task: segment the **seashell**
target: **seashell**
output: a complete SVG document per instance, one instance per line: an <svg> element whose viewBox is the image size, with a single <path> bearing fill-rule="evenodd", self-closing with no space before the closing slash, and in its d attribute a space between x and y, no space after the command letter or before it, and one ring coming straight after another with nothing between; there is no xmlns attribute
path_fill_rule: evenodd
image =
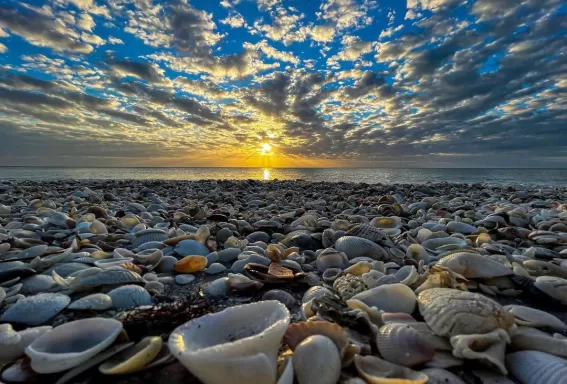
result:
<svg viewBox="0 0 567 384"><path fill-rule="evenodd" d="M143 265L152 265L154 266L158 265L163 257L163 252L159 249L151 249L144 251L135 255L135 260L139 263Z"/></svg>
<svg viewBox="0 0 567 384"><path fill-rule="evenodd" d="M365 261L360 261L346 269L345 268L345 273L352 274L358 276L360 276L370 271L372 266L369 262Z"/></svg>
<svg viewBox="0 0 567 384"><path fill-rule="evenodd" d="M136 237L132 244L132 248L137 248L146 243L151 242L162 242L168 239L169 237L165 231L158 229L150 229L146 230L143 230L135 233Z"/></svg>
<svg viewBox="0 0 567 384"><path fill-rule="evenodd" d="M381 278L385 276L384 273L381 272L373 269L366 273L361 276L361 277L366 284L369 289L377 286L378 282Z"/></svg>
<svg viewBox="0 0 567 384"><path fill-rule="evenodd" d="M428 254L426 250L419 244L412 244L407 248L406 253L406 257L410 259L418 261L418 262L422 260L427 264L429 263L430 259Z"/></svg>
<svg viewBox="0 0 567 384"><path fill-rule="evenodd" d="M23 358L18 360L13 363L3 367L1 375L2 382L11 383L27 383L40 382L40 375L33 371L30 366L30 362L28 358Z"/></svg>
<svg viewBox="0 0 567 384"><path fill-rule="evenodd" d="M507 330L514 324L514 317L493 300L479 294L444 288L433 288L421 292L417 298L419 309L428 326L439 336L453 336L467 334L487 333L500 328Z"/></svg>
<svg viewBox="0 0 567 384"><path fill-rule="evenodd" d="M94 265L99 268L104 269L115 267L122 267L125 263L130 263L134 260L131 258L123 258L119 259L109 258L110 259L105 259L94 261Z"/></svg>
<svg viewBox="0 0 567 384"><path fill-rule="evenodd" d="M508 373L506 369L504 360L506 348L506 343L510 343L510 337L506 331L502 329L498 329L489 333L481 334L458 335L451 337L450 341L453 348L453 356L460 358L478 360L491 366L494 367L504 375Z"/></svg>
<svg viewBox="0 0 567 384"><path fill-rule="evenodd" d="M420 276L415 267L416 266L408 266L406 265L398 270L398 272L394 275L397 280L401 283L405 285L410 286L414 284L418 280Z"/></svg>
<svg viewBox="0 0 567 384"><path fill-rule="evenodd" d="M19 332L15 332L10 324L2 324L0 327L0 363L12 361L17 358L23 355L26 347L43 334L52 330L52 326L44 326L28 328Z"/></svg>
<svg viewBox="0 0 567 384"><path fill-rule="evenodd" d="M108 309L112 307L113 303L111 297L106 294L101 293L97 293L86 296L69 304L68 309L79 310L92 310L103 311Z"/></svg>
<svg viewBox="0 0 567 384"><path fill-rule="evenodd" d="M558 277L546 276L541 276L536 278L534 285L535 287L546 294L552 298L557 300L563 304L567 304L567 280Z"/></svg>
<svg viewBox="0 0 567 384"><path fill-rule="evenodd" d="M369 240L360 237L352 236L344 236L335 241L335 248L337 251L345 253L349 259L364 256L370 257L377 260L386 260L389 254L379 245Z"/></svg>
<svg viewBox="0 0 567 384"><path fill-rule="evenodd" d="M80 275L63 279L53 271L52 276L56 283L64 287L67 287L77 291L88 289L103 285L113 285L133 283L142 283L143 281L142 277L139 274L119 267L117 268L110 268L102 270L103 269L96 268L79 271Z"/></svg>
<svg viewBox="0 0 567 384"><path fill-rule="evenodd" d="M286 331L284 335L284 342L289 346L291 350L295 351L299 344L310 336L318 335L322 335L327 337L333 341L341 357L345 355L346 349L349 344L349 340L345 331L340 325L326 321L309 321L307 322L303 322L291 324Z"/></svg>
<svg viewBox="0 0 567 384"><path fill-rule="evenodd" d="M18 254L16 258L20 260L29 259L33 259L37 257L42 255L48 248L48 246L46 245L38 245L26 249Z"/></svg>
<svg viewBox="0 0 567 384"><path fill-rule="evenodd" d="M338 381L341 371L341 358L334 342L329 338L320 334L316 334L305 339L297 346L292 357L294 371L298 384L334 384Z"/></svg>
<svg viewBox="0 0 567 384"><path fill-rule="evenodd" d="M174 266L174 271L181 273L190 273L199 271L204 269L207 265L207 261L206 257L202 256L193 255L191 256L187 256L177 262Z"/></svg>
<svg viewBox="0 0 567 384"><path fill-rule="evenodd" d="M268 258L275 262L279 262L285 258L284 248L276 244L269 244L267 248L266 255Z"/></svg>
<svg viewBox="0 0 567 384"><path fill-rule="evenodd" d="M427 270L423 276L426 280L414 291L417 294L427 289L436 288L453 288L468 291L466 283L469 281L461 275L445 267L435 265Z"/></svg>
<svg viewBox="0 0 567 384"><path fill-rule="evenodd" d="M169 339L169 346L172 353L177 359L205 384L209 384L233 382L266 384L276 382L278 348L290 321L290 313L284 305L276 301L262 301L251 304L231 307L217 313L206 315L190 321L174 330Z"/></svg>
<svg viewBox="0 0 567 384"><path fill-rule="evenodd" d="M464 360L456 357L452 355L452 353L442 350L436 350L436 352L432 360L431 360L425 364L426 367L435 368L441 368L446 369L446 368L462 366L464 364Z"/></svg>
<svg viewBox="0 0 567 384"><path fill-rule="evenodd" d="M435 353L435 349L430 344L418 331L408 325L400 323L391 323L381 327L376 337L376 344L381 356L388 361L403 366L410 367L424 363L432 359Z"/></svg>
<svg viewBox="0 0 567 384"><path fill-rule="evenodd" d="M322 286L316 286L309 288L304 294L302 298L302 304L304 304L312 300L313 299L324 296L334 296L334 293L330 290L329 289Z"/></svg>
<svg viewBox="0 0 567 384"><path fill-rule="evenodd" d="M460 248L465 247L468 245L467 241L457 237L443 237L441 238L432 238L424 241L420 244L427 250L431 250L434 251L446 246L452 246Z"/></svg>
<svg viewBox="0 0 567 384"><path fill-rule="evenodd" d="M327 248L320 253L317 257L316 261L316 265L319 272L323 272L330 268L338 268L343 269L348 266L348 258L346 254L338 251L332 248Z"/></svg>
<svg viewBox="0 0 567 384"><path fill-rule="evenodd" d="M516 350L535 350L551 354L560 357L567 358L567 340L560 338L554 337L540 330L528 327L520 326L513 332L511 341L512 347Z"/></svg>
<svg viewBox="0 0 567 384"><path fill-rule="evenodd" d="M205 287L204 291L208 296L217 297L224 297L229 294L231 289L231 285L230 281L228 277L225 277L214 280Z"/></svg>
<svg viewBox="0 0 567 384"><path fill-rule="evenodd" d="M23 298L19 300L5 311L0 318L0 321L7 322L21 323L32 326L41 325L53 317L67 306L70 302L70 298L66 295L53 293L42 293L37 295Z"/></svg>
<svg viewBox="0 0 567 384"><path fill-rule="evenodd" d="M194 281L195 280L195 276L194 275L186 274L180 274L175 277L175 281L177 284L184 285L188 284Z"/></svg>
<svg viewBox="0 0 567 384"><path fill-rule="evenodd" d="M560 331L567 330L567 326L557 317L551 314L534 308L517 305L509 305L502 307L507 311L513 314L516 319L516 324L532 327L544 327Z"/></svg>
<svg viewBox="0 0 567 384"><path fill-rule="evenodd" d="M205 269L205 273L212 275L224 272L226 269L227 268L223 265L219 263L214 263Z"/></svg>
<svg viewBox="0 0 567 384"><path fill-rule="evenodd" d="M61 264L56 264L42 273L51 277L52 271L56 271L58 275L64 278L67 277L73 273L89 268L89 266L79 262L68 262ZM95 260L97 259L92 259Z"/></svg>
<svg viewBox="0 0 567 384"><path fill-rule="evenodd" d="M381 320L385 323L383 324L394 323L414 323L418 321L415 318L408 314L404 313L394 313L386 312L381 315Z"/></svg>
<svg viewBox="0 0 567 384"><path fill-rule="evenodd" d="M288 268L282 266L278 263L273 262L269 265L268 274L278 278L281 279L287 280L292 279L294 278L294 274L292 270Z"/></svg>
<svg viewBox="0 0 567 384"><path fill-rule="evenodd" d="M172 256L163 256L160 262L155 268L154 270L159 273L169 273L174 271L174 267L175 263L177 263L178 259Z"/></svg>
<svg viewBox="0 0 567 384"><path fill-rule="evenodd" d="M401 229L402 223L400 218L395 216L389 217L376 217L371 220L369 225L380 229L384 234L392 236L396 236L401 233Z"/></svg>
<svg viewBox="0 0 567 384"><path fill-rule="evenodd" d="M199 242L195 240L184 240L179 242L175 248L175 252L183 257L191 255L196 255L205 256L210 253L209 249Z"/></svg>
<svg viewBox="0 0 567 384"><path fill-rule="evenodd" d="M144 288L149 292L155 295L160 295L164 293L165 292L165 288L164 284L158 281L150 281L145 284Z"/></svg>
<svg viewBox="0 0 567 384"><path fill-rule="evenodd" d="M59 326L37 338L25 349L25 353L30 357L32 369L39 373L53 373L70 369L88 360L105 349L112 344L122 330L122 323L114 319L100 318L91 318L69 322Z"/></svg>
<svg viewBox="0 0 567 384"><path fill-rule="evenodd" d="M241 251L239 248L228 248L220 251L218 251L218 258L220 262L230 262L236 259L237 258Z"/></svg>
<svg viewBox="0 0 567 384"><path fill-rule="evenodd" d="M339 268L328 268L323 272L322 277L323 280L328 283L333 283L337 278L341 276L343 271Z"/></svg>
<svg viewBox="0 0 567 384"><path fill-rule="evenodd" d="M152 299L150 295L147 290L142 287L135 285L124 285L108 292L108 296L112 299L112 304L114 308L121 309L128 309L135 308L140 306L149 305L153 305Z"/></svg>
<svg viewBox="0 0 567 384"><path fill-rule="evenodd" d="M415 321L411 322L409 320L406 324L414 329L419 332L422 337L426 339L429 344L436 350L452 351L452 347L449 342L449 340L443 337L436 335L431 329L425 322L419 322ZM387 314L383 314L382 319L384 320Z"/></svg>
<svg viewBox="0 0 567 384"><path fill-rule="evenodd" d="M11 298L10 297L15 295L19 293L21 290L23 286L23 284L19 283L17 283L5 290L6 299L7 298Z"/></svg>
<svg viewBox="0 0 567 384"><path fill-rule="evenodd" d="M388 312L398 312L411 314L415 307L416 301L416 297L414 293L410 288L403 284L397 283L398 284L384 285L373 288L360 293L352 297L352 300L358 300L370 307L375 307L379 310L382 310Z"/></svg>
<svg viewBox="0 0 567 384"><path fill-rule="evenodd" d="M296 302L295 298L289 293L285 291L277 289L273 289L265 293L262 297L263 301L271 300L275 300L280 302L285 305L288 309L292 309L295 306Z"/></svg>
<svg viewBox="0 0 567 384"><path fill-rule="evenodd" d="M31 295L43 292L49 292L56 284L51 276L43 275L35 275L21 280L22 287L20 292L25 295Z"/></svg>
<svg viewBox="0 0 567 384"><path fill-rule="evenodd" d="M414 371L409 368L394 364L381 359L375 356L367 356L355 355L354 359L355 367L360 376L364 378L367 383L374 384L398 383L402 384L425 384L428 380L428 376L421 372Z"/></svg>
<svg viewBox="0 0 567 384"><path fill-rule="evenodd" d="M356 295L361 293L367 290L367 287L363 280L359 277L354 275L346 275L338 278L334 281L333 285L333 289L336 291L343 301L345 301L351 298Z"/></svg>
<svg viewBox="0 0 567 384"><path fill-rule="evenodd" d="M113 356L108 360L99 366L99 371L105 375L125 374L137 371L150 363L158 354L161 350L163 343L161 337L145 337L137 344Z"/></svg>
<svg viewBox="0 0 567 384"><path fill-rule="evenodd" d="M511 374L523 384L537 384L560 383L565 383L567 374L567 360L545 353L537 351L521 351L506 355L506 364Z"/></svg>
<svg viewBox="0 0 567 384"><path fill-rule="evenodd" d="M451 233L459 233L463 234L468 235L475 233L478 229L474 226L463 222L456 221L452 221L447 224L447 231Z"/></svg>
<svg viewBox="0 0 567 384"><path fill-rule="evenodd" d="M345 234L347 236L354 236L366 239L376 243L384 245L389 247L393 247L394 245L388 234L381 229L376 227L372 225L364 224L358 224L349 229Z"/></svg>
<svg viewBox="0 0 567 384"><path fill-rule="evenodd" d="M123 268L131 271L141 275L142 273L142 269L136 265L128 262L121 265L119 265Z"/></svg>
<svg viewBox="0 0 567 384"><path fill-rule="evenodd" d="M460 377L447 370L439 368L427 368L420 371L428 376L427 384L466 384ZM507 384L505 383L498 383L501 384ZM497 384L495 381L493 384Z"/></svg>
<svg viewBox="0 0 567 384"><path fill-rule="evenodd" d="M487 257L472 253L454 253L439 260L436 265L439 266L448 268L454 272L459 274L467 278L488 278L513 275L514 273L511 269Z"/></svg>

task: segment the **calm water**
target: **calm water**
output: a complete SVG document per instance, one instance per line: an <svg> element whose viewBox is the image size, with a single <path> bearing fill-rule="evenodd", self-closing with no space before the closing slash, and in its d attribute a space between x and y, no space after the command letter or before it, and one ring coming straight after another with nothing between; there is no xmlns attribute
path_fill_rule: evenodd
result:
<svg viewBox="0 0 567 384"><path fill-rule="evenodd" d="M0 179L25 179L42 180L65 179L158 179L181 180L218 179L254 179L258 180L289 179L302 179L310 181L353 182L380 183L386 184L401 183L452 182L471 183L475 182L537 186L567 186L567 169L386 169L374 168L370 169L354 168L290 168L286 169L282 168L74 168L52 167L0 167Z"/></svg>

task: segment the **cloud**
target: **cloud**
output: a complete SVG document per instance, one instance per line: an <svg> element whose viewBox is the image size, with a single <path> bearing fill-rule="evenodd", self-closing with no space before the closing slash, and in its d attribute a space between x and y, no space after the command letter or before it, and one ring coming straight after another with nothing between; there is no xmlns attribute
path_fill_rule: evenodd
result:
<svg viewBox="0 0 567 384"><path fill-rule="evenodd" d="M342 46L342 50L338 52L338 54L328 59L328 63L332 63L338 61L354 61L358 59L362 56L366 54L371 52L373 48L373 44L370 42L361 40L361 39L355 36L349 36L347 35L342 38L341 42Z"/></svg>
<svg viewBox="0 0 567 384"><path fill-rule="evenodd" d="M316 25L311 29L310 34L311 38L315 41L320 42L328 42L332 41L335 35L335 29L333 25Z"/></svg>
<svg viewBox="0 0 567 384"><path fill-rule="evenodd" d="M85 13L83 13L77 22L77 26L81 29L88 31L92 31L96 24L94 20L89 14Z"/></svg>
<svg viewBox="0 0 567 384"><path fill-rule="evenodd" d="M264 53L267 57L278 60L291 63L297 66L301 61L291 53L284 51L280 51L269 45L265 39L260 42L255 44L245 43L244 48L246 49L260 51Z"/></svg>
<svg viewBox="0 0 567 384"><path fill-rule="evenodd" d="M102 45L106 43L106 41L99 36L92 34L88 34L83 32L81 35L81 40L87 43L95 45Z"/></svg>
<svg viewBox="0 0 567 384"><path fill-rule="evenodd" d="M107 62L111 69L123 76L133 76L140 79L145 80L151 83L164 83L166 80L163 75L164 72L157 64L145 62L132 61L127 59L123 60L117 60L111 57Z"/></svg>
<svg viewBox="0 0 567 384"><path fill-rule="evenodd" d="M279 6L270 12L272 24L264 24L262 20L254 22L252 29L255 32L261 33L268 38L275 41L280 41L287 46L293 43L305 41L309 34L309 28L301 23L305 17L304 13L303 15L281 6Z"/></svg>
<svg viewBox="0 0 567 384"><path fill-rule="evenodd" d="M124 43L121 39L111 36L108 37L108 42L111 44L124 44Z"/></svg>
<svg viewBox="0 0 567 384"><path fill-rule="evenodd" d="M8 51L8 49L4 44L0 43L0 53L4 53Z"/></svg>
<svg viewBox="0 0 567 384"><path fill-rule="evenodd" d="M243 27L247 24L241 14L235 12L231 12L229 16L219 22L222 24L225 24L230 26L233 28L239 28Z"/></svg>

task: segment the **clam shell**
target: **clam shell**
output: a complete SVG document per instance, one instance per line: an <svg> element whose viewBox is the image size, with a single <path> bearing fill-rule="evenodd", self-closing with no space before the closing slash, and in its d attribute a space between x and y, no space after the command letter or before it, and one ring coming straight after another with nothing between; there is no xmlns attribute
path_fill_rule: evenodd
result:
<svg viewBox="0 0 567 384"><path fill-rule="evenodd" d="M121 309L129 309L147 305L152 305L153 303L152 299L150 295L147 290L142 287L135 285L125 285L108 292L108 296L112 299L112 304L114 308Z"/></svg>
<svg viewBox="0 0 567 384"><path fill-rule="evenodd" d="M376 217L371 220L370 223L371 226L378 228L384 233L391 236L396 236L401 233L401 229L402 223L400 218L395 216L390 217Z"/></svg>
<svg viewBox="0 0 567 384"><path fill-rule="evenodd" d="M423 241L421 244L425 249L433 250L433 251L437 250L442 247L448 246L462 248L468 245L467 241L457 237L445 237L441 238L434 238Z"/></svg>
<svg viewBox="0 0 567 384"><path fill-rule="evenodd" d="M162 230L156 229L147 230L141 231L136 233L136 239L132 243L133 248L137 248L146 243L151 242L163 242L169 238L166 232Z"/></svg>
<svg viewBox="0 0 567 384"><path fill-rule="evenodd" d="M99 268L104 269L115 267L122 267L122 265L129 263L130 263L134 260L131 258L123 258L119 259L109 258L110 259L105 259L94 261L94 265Z"/></svg>
<svg viewBox="0 0 567 384"><path fill-rule="evenodd" d="M563 384L567 382L567 360L545 353L537 351L521 351L506 355L506 364L511 374L523 384L540 384L559 383Z"/></svg>
<svg viewBox="0 0 567 384"><path fill-rule="evenodd" d="M136 371L142 368L148 364L157 356L161 349L163 343L161 337L147 337L142 339L139 343L129 348L124 350L118 354L113 356L99 367L100 372L107 375L124 374Z"/></svg>
<svg viewBox="0 0 567 384"><path fill-rule="evenodd" d="M79 280L78 285L84 287L94 287L102 285L112 285L132 283L143 283L143 278L138 273L121 268L110 268L98 272L98 273L91 275Z"/></svg>
<svg viewBox="0 0 567 384"><path fill-rule="evenodd" d="M51 276L43 275L34 275L36 276L31 276L20 281L22 284L21 293L25 295L31 295L43 292L49 292L56 284Z"/></svg>
<svg viewBox="0 0 567 384"><path fill-rule="evenodd" d="M365 224L358 224L353 227L344 233L348 236L354 236L363 238L371 241L377 243L392 247L394 245L392 241L387 234L380 229L371 225Z"/></svg>
<svg viewBox="0 0 567 384"><path fill-rule="evenodd" d="M532 327L545 327L557 330L567 330L567 326L557 317L549 313L533 308L517 305L508 305L503 308L514 315L516 319L516 323Z"/></svg>
<svg viewBox="0 0 567 384"><path fill-rule="evenodd" d="M341 371L341 360L338 349L333 341L329 338L325 336L317 334L306 338L297 346L292 357L293 361L293 366L296 378L299 384L334 384L338 381Z"/></svg>
<svg viewBox="0 0 567 384"><path fill-rule="evenodd" d="M0 321L20 323L32 326L41 325L53 317L67 306L71 300L68 296L62 294L50 293L43 293L37 295L23 298L19 300L5 311L0 318Z"/></svg>
<svg viewBox="0 0 567 384"><path fill-rule="evenodd" d="M190 240L184 240L179 242L175 248L175 252L183 257L191 255L196 255L205 256L210 253L209 249L199 242L198 241L189 239Z"/></svg>
<svg viewBox="0 0 567 384"><path fill-rule="evenodd" d="M206 384L218 384L230 382L268 384L276 381L278 352L281 340L290 322L290 313L284 305L276 301L262 301L251 304L231 307L217 313L212 313L190 321L174 330L169 339L169 346L172 354L198 378Z"/></svg>
<svg viewBox="0 0 567 384"><path fill-rule="evenodd" d="M501 276L508 276L514 274L513 270L487 257L473 253L463 252L462 252L449 255L439 260L436 265L448 268L454 272L459 274L467 278L489 278Z"/></svg>
<svg viewBox="0 0 567 384"><path fill-rule="evenodd" d="M342 327L337 324L325 321L310 321L291 324L286 331L284 335L284 342L294 351L302 341L313 335L322 335L327 337L333 341L341 355L343 355L349 342L346 332Z"/></svg>
<svg viewBox="0 0 567 384"><path fill-rule="evenodd" d="M4 327L4 331L0 328L0 363L11 361L23 355L26 347L43 334L52 330L52 326L44 326L28 328L19 332L15 332L8 323L7 324L0 325L0 327ZM10 327L7 333L6 327Z"/></svg>
<svg viewBox="0 0 567 384"><path fill-rule="evenodd" d="M358 300L370 307L375 307L380 310L388 312L399 312L411 314L415 307L416 301L416 297L414 293L410 288L403 284L397 283L398 284L383 285L364 291L352 297L352 300Z"/></svg>
<svg viewBox="0 0 567 384"><path fill-rule="evenodd" d="M100 318L89 318L65 323L36 339L25 349L25 353L31 358L31 368L38 373L53 373L70 369L90 359L111 345L122 330L122 323L114 319Z"/></svg>
<svg viewBox="0 0 567 384"><path fill-rule="evenodd" d="M404 366L410 367L424 363L432 359L436 351L429 342L416 330L409 325L398 323L391 323L381 327L376 338L376 344L381 356L387 361Z"/></svg>
<svg viewBox="0 0 567 384"><path fill-rule="evenodd" d="M317 268L319 272L323 272L330 268L338 268L343 269L348 266L348 258L346 254L338 251L333 248L326 248L317 256L316 263Z"/></svg>
<svg viewBox="0 0 567 384"><path fill-rule="evenodd" d="M422 372L418 372L402 366L391 363L374 356L367 356L355 355L354 360L357 372L365 379L367 383L374 384L398 383L409 384L425 384L428 380L428 376Z"/></svg>
<svg viewBox="0 0 567 384"><path fill-rule="evenodd" d="M377 260L384 260L388 258L388 253L379 245L369 240L360 237L352 236L344 236L335 241L335 248L337 251L345 253L349 259L363 256L367 256Z"/></svg>
<svg viewBox="0 0 567 384"><path fill-rule="evenodd" d="M153 265L155 266L159 264L163 256L163 254L162 250L158 249L152 249L136 254L135 258L137 262L143 265Z"/></svg>
<svg viewBox="0 0 567 384"><path fill-rule="evenodd" d="M371 263L370 263L366 261L360 261L346 269L345 270L344 272L359 276L360 276L370 271L372 267Z"/></svg>
<svg viewBox="0 0 567 384"><path fill-rule="evenodd" d="M540 330L528 327L521 326L513 332L511 344L515 350L535 350L551 354L563 358L567 358L567 340L554 337Z"/></svg>
<svg viewBox="0 0 567 384"><path fill-rule="evenodd" d="M111 297L106 294L100 293L89 295L71 303L68 307L68 309L79 310L97 310L101 311L106 310L112 307L113 303Z"/></svg>
<svg viewBox="0 0 567 384"><path fill-rule="evenodd" d="M420 312L428 325L439 336L451 336L467 334L487 333L499 328L508 329L513 325L514 317L493 300L479 294L444 288L433 288L421 292L417 298Z"/></svg>
<svg viewBox="0 0 567 384"><path fill-rule="evenodd" d="M57 274L64 278L68 277L71 274L75 272L89 268L89 266L83 263L79 262L69 262L67 263L57 264L46 270L43 274L51 276L52 271L56 271ZM97 260L93 258L93 265L95 260Z"/></svg>
<svg viewBox="0 0 567 384"><path fill-rule="evenodd" d="M302 304L304 304L312 300L312 299L328 295L329 296L334 296L334 293L330 290L329 289L322 286L315 286L310 288L304 293L304 294L302 298Z"/></svg>
<svg viewBox="0 0 567 384"><path fill-rule="evenodd" d="M207 258L203 256L195 255L185 257L179 261L174 265L174 271L181 273L191 273L199 271L204 269L207 265Z"/></svg>
<svg viewBox="0 0 567 384"><path fill-rule="evenodd" d="M558 300L563 304L567 304L567 280L558 277L546 276L540 276L535 280L534 286L552 298Z"/></svg>

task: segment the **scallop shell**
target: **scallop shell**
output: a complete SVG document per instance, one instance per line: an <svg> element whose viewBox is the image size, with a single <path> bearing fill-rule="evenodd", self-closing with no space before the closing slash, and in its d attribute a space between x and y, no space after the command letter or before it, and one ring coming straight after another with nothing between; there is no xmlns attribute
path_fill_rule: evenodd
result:
<svg viewBox="0 0 567 384"><path fill-rule="evenodd" d="M32 326L41 325L53 317L67 306L71 300L68 296L62 294L52 293L42 293L37 295L24 298L19 300L5 311L0 318L0 321L20 323Z"/></svg>
<svg viewBox="0 0 567 384"><path fill-rule="evenodd" d="M489 333L481 334L458 335L451 337L450 341L453 348L453 354L455 357L468 359L479 360L490 365L506 376L507 372L504 361L506 348L506 344L510 342L510 337L506 331L502 329L498 329Z"/></svg>
<svg viewBox="0 0 567 384"><path fill-rule="evenodd" d="M132 243L133 248L137 248L146 243L155 241L158 242L162 242L168 239L169 237L165 231L158 229L149 229L136 232L136 239Z"/></svg>
<svg viewBox="0 0 567 384"><path fill-rule="evenodd" d="M409 368L394 364L381 359L375 356L367 356L355 355L354 361L357 372L370 384L425 384L428 380L428 376L421 372L414 371Z"/></svg>
<svg viewBox="0 0 567 384"><path fill-rule="evenodd" d="M132 263L126 263L121 265L122 268L126 269L141 275L142 273L142 269L136 265Z"/></svg>
<svg viewBox="0 0 567 384"><path fill-rule="evenodd" d="M567 358L567 340L555 337L552 336L540 330L528 327L521 326L513 332L511 344L515 350L535 350L551 354L563 358Z"/></svg>
<svg viewBox="0 0 567 384"><path fill-rule="evenodd" d="M125 285L108 292L108 295L112 300L113 307L119 309L129 309L147 305L152 305L153 303L152 299L150 295L147 290L142 287L135 285Z"/></svg>
<svg viewBox="0 0 567 384"><path fill-rule="evenodd" d="M317 334L306 338L297 346L292 357L294 371L298 384L336 384L341 374L341 359L337 348L333 340L325 336Z"/></svg>
<svg viewBox="0 0 567 384"><path fill-rule="evenodd" d="M454 272L459 274L467 278L489 278L501 276L508 276L514 274L513 270L496 261L484 256L472 253L464 252L460 252L449 255L439 260L436 265L448 268Z"/></svg>
<svg viewBox="0 0 567 384"><path fill-rule="evenodd" d="M370 257L377 260L384 260L388 258L388 252L379 245L369 240L360 237L352 236L344 236L335 241L335 249L340 252L344 252L349 259L364 256Z"/></svg>
<svg viewBox="0 0 567 384"><path fill-rule="evenodd" d="M428 325L439 336L451 336L467 334L487 333L499 328L508 329L514 324L514 317L493 300L479 294L444 288L433 288L421 292L417 298L420 312Z"/></svg>
<svg viewBox="0 0 567 384"><path fill-rule="evenodd" d="M231 307L220 312L208 314L190 321L174 330L169 339L169 346L172 354L197 377L206 384L245 383L252 382L260 384L270 384L276 382L278 352L281 340L290 322L290 313L284 305L276 301L263 301L255 303Z"/></svg>
<svg viewBox="0 0 567 384"><path fill-rule="evenodd" d="M391 247L395 246L392 241L387 234L380 229L371 225L365 224L359 224L354 226L344 233L348 236L354 236L363 238L371 241L377 243Z"/></svg>
<svg viewBox="0 0 567 384"><path fill-rule="evenodd" d="M92 310L103 311L108 309L112 307L113 303L111 297L106 294L100 293L89 295L71 303L68 307L68 309L79 310Z"/></svg>
<svg viewBox="0 0 567 384"><path fill-rule="evenodd" d="M416 301L416 297L414 293L410 288L403 284L397 283L398 284L383 285L364 291L352 297L352 300L358 300L370 307L375 307L380 310L388 312L399 312L411 314L415 307Z"/></svg>
<svg viewBox="0 0 567 384"><path fill-rule="evenodd" d="M179 242L175 248L175 252L183 257L191 255L198 255L205 256L210 253L209 249L199 242L195 240L184 240Z"/></svg>
<svg viewBox="0 0 567 384"><path fill-rule="evenodd" d="M504 307L505 310L511 313L515 316L517 324L532 327L545 327L557 330L567 330L567 326L557 317L549 313L533 308L517 305L509 305Z"/></svg>
<svg viewBox="0 0 567 384"><path fill-rule="evenodd" d="M101 318L89 318L65 323L36 339L25 349L25 353L31 358L31 368L38 373L53 373L70 369L92 358L112 344L122 330L122 322L113 319Z"/></svg>
<svg viewBox="0 0 567 384"><path fill-rule="evenodd" d="M174 265L174 271L181 273L191 273L199 271L204 269L207 265L207 258L203 256L192 255L185 257L179 261Z"/></svg>
<svg viewBox="0 0 567 384"><path fill-rule="evenodd" d="M335 344L342 357L349 343L347 335L344 329L337 324L325 321L310 321L308 322L302 322L291 324L287 329L284 335L284 340L291 350L295 350L298 345L304 340L313 335L322 335L331 339Z"/></svg>
<svg viewBox="0 0 567 384"><path fill-rule="evenodd" d="M60 264L57 264L46 270L43 274L51 276L52 271L56 271L57 274L64 278L68 277L70 275L75 272L89 268L89 266L84 263L78 262L74 262L77 260L73 260L73 262L64 263ZM93 266L96 259L93 259Z"/></svg>
<svg viewBox="0 0 567 384"><path fill-rule="evenodd" d="M123 267L121 266L127 263L130 263L134 260L131 258L122 258L118 259L112 258L108 258L110 259L104 259L95 261L94 264L97 267L102 269L106 269L114 267Z"/></svg>
<svg viewBox="0 0 567 384"><path fill-rule="evenodd" d="M148 364L157 356L161 349L163 343L161 337L145 337L140 342L133 346L112 357L101 365L99 369L100 372L107 375L124 374L134 372L142 368Z"/></svg>
<svg viewBox="0 0 567 384"><path fill-rule="evenodd" d="M376 344L381 356L387 361L404 366L410 367L424 363L432 359L436 351L429 342L419 332L408 325L400 323L391 323L381 327L376 338Z"/></svg>
<svg viewBox="0 0 567 384"><path fill-rule="evenodd" d="M567 382L567 360L545 353L537 351L521 351L510 354L506 356L506 364L511 374L523 384L547 384L551 383L564 384Z"/></svg>
<svg viewBox="0 0 567 384"><path fill-rule="evenodd" d="M94 287L102 285L112 285L132 283L139 283L143 282L143 277L134 272L121 268L112 268L103 270L95 274L90 275L78 280L78 287Z"/></svg>

